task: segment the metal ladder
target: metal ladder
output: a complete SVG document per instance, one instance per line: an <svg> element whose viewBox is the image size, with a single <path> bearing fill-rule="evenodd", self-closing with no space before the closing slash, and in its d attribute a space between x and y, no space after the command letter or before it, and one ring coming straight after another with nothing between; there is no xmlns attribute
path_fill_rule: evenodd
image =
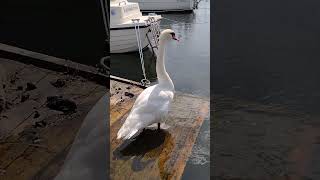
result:
<svg viewBox="0 0 320 180"><path fill-rule="evenodd" d="M193 5L193 9L198 9L198 6L201 1L202 0L194 0L193 3L194 1Z"/></svg>
<svg viewBox="0 0 320 180"><path fill-rule="evenodd" d="M157 50L159 45L160 27L159 24L155 19L154 17L149 17L147 21L147 22L150 26L149 33L151 33L152 38L153 42L152 44L152 40L151 42L148 36L147 35L149 42L150 45L152 49L153 51L155 47ZM150 13L149 15L155 15L154 13Z"/></svg>

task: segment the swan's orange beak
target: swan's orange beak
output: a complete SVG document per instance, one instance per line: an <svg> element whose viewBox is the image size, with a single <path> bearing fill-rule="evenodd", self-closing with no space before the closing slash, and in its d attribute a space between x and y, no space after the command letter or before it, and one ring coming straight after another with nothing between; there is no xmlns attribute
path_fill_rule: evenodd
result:
<svg viewBox="0 0 320 180"><path fill-rule="evenodd" d="M175 40L179 42L179 39L176 38L175 34L172 34L172 38Z"/></svg>

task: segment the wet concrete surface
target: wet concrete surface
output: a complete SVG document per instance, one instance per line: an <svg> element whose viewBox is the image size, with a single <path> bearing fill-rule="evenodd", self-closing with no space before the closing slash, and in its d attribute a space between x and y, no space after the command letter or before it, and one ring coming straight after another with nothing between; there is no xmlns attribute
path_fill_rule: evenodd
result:
<svg viewBox="0 0 320 180"><path fill-rule="evenodd" d="M114 151L115 158L119 158L135 156L142 156L148 152L149 151L158 147L163 144L165 139L166 133L164 130L156 130L146 129L138 135L135 139L130 141L130 140L125 142L115 150Z"/></svg>
<svg viewBox="0 0 320 180"><path fill-rule="evenodd" d="M318 160L320 156L318 139L320 135L319 107L320 87L318 82L320 75L318 70L320 57L319 50L319 33L320 25L318 21L320 14L316 9L320 4L316 1L245 1L225 0L227 1L215 1L214 20L214 32L211 41L214 47L212 71L213 75L211 79L214 108L211 129L214 140L212 170L214 179L237 179L242 180L257 179L261 180L268 179L320 179L319 169L320 165Z"/></svg>
<svg viewBox="0 0 320 180"><path fill-rule="evenodd" d="M203 123L196 141L196 143L193 148L191 155L185 168L185 170L182 179L186 180L201 179L206 180L204 179L209 179L210 175L210 123L210 119L206 118Z"/></svg>
<svg viewBox="0 0 320 180"><path fill-rule="evenodd" d="M166 137L170 136L170 135L167 131L160 129L162 130L150 129L145 129L142 133L137 136L134 140L129 140L120 145L118 148L113 151L113 158L117 159L126 160L133 158L132 167L130 168L134 171L140 171L146 168L150 163L155 161L155 159L151 159L145 160L144 156L150 152L156 150L154 154L154 156L155 156L159 155L164 148L163 145L165 142Z"/></svg>

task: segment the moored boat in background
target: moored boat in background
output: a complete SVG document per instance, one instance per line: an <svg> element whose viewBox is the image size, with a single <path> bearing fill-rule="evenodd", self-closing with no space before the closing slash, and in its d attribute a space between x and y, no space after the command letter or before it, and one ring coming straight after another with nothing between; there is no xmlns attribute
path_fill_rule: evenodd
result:
<svg viewBox="0 0 320 180"><path fill-rule="evenodd" d="M143 11L191 11L196 8L198 1L196 0L130 0L130 2L135 2L139 3L140 9Z"/></svg>
<svg viewBox="0 0 320 180"><path fill-rule="evenodd" d="M151 42L156 37L152 35L159 33L159 26L162 16L154 14L144 15L140 12L139 4L131 2L118 0L111 0L110 3L110 53L121 53L138 51L139 49L138 43L139 37L136 33L140 33L141 48L146 48Z"/></svg>

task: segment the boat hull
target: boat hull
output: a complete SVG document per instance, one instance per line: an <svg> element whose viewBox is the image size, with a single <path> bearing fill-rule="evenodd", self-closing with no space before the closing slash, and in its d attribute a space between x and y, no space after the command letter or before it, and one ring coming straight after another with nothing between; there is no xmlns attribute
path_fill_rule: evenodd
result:
<svg viewBox="0 0 320 180"><path fill-rule="evenodd" d="M131 2L138 2L139 4L140 9L143 11L192 11L194 8L194 0L128 0Z"/></svg>
<svg viewBox="0 0 320 180"><path fill-rule="evenodd" d="M138 51L138 46L136 34L134 27L132 28L118 28L110 29L110 52L113 53L120 53L133 52ZM149 43L147 37L146 37L150 28L150 26L143 26L145 27L140 27L140 37L141 35L142 48L143 48L147 47Z"/></svg>
<svg viewBox="0 0 320 180"><path fill-rule="evenodd" d="M122 53L138 51L139 50L138 45L137 34L136 27L139 27L140 37L142 49L143 48L147 47L149 43L147 36L150 34L149 31L151 29L154 31L158 32L158 27L162 18L162 17L153 13L152 14L144 15L140 12L139 3L130 2L119 0L113 0L110 7L110 53ZM151 42L155 38L149 38ZM153 34L156 32L152 32Z"/></svg>

